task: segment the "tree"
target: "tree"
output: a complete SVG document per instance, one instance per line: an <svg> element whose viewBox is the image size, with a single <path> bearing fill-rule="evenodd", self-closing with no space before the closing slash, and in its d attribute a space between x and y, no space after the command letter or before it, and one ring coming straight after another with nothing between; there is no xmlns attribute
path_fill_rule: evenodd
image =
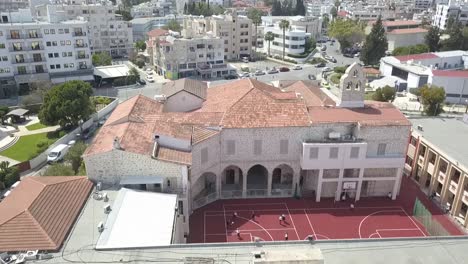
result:
<svg viewBox="0 0 468 264"><path fill-rule="evenodd" d="M305 6L304 5L303 0L297 0L296 3L295 11L295 15L305 16L306 10Z"/></svg>
<svg viewBox="0 0 468 264"><path fill-rule="evenodd" d="M282 9L281 2L277 0L274 0L272 6L271 11L271 15L274 16L278 16L282 15Z"/></svg>
<svg viewBox="0 0 468 264"><path fill-rule="evenodd" d="M279 26L281 30L282 28L283 34L283 49L282 58L284 61L285 53L285 39L286 29L289 29L290 24L288 20L284 20L284 19L280 21Z"/></svg>
<svg viewBox="0 0 468 264"><path fill-rule="evenodd" d="M444 88L433 85L428 85L426 84L420 88L421 102L424 108L424 112L429 116L437 116L442 112L443 108L443 103L445 100L446 96Z"/></svg>
<svg viewBox="0 0 468 264"><path fill-rule="evenodd" d="M382 23L381 16L379 16L376 22L373 26L370 34L366 36L366 40L361 51L360 55L360 59L367 65L375 65L379 63L381 58L385 56L385 52L387 48L388 44L387 39L385 33L385 29Z"/></svg>
<svg viewBox="0 0 468 264"><path fill-rule="evenodd" d="M187 2L184 3L183 14L187 15L185 14L188 14L188 9Z"/></svg>
<svg viewBox="0 0 468 264"><path fill-rule="evenodd" d="M441 45L442 46L441 50L445 51L456 50L461 49L464 44L464 40L462 28L462 24L459 22L455 23L451 26L451 27L447 29L447 31L450 37L442 42Z"/></svg>
<svg viewBox="0 0 468 264"><path fill-rule="evenodd" d="M425 53L429 52L429 47L425 44L418 44L418 45L402 47L395 48L392 52L392 55L395 56L407 55L414 54L418 54Z"/></svg>
<svg viewBox="0 0 468 264"><path fill-rule="evenodd" d="M274 34L271 32L267 32L264 36L265 41L269 42L268 43L268 56L270 56L270 47L271 41L275 40L274 39Z"/></svg>
<svg viewBox="0 0 468 264"><path fill-rule="evenodd" d="M94 111L93 104L90 97L93 93L93 91L90 84L82 81L69 81L53 87L45 94L44 101L42 105L38 116L42 124L47 125L60 125L62 128L68 125L75 126L79 125L82 120L87 120Z"/></svg>
<svg viewBox="0 0 468 264"><path fill-rule="evenodd" d="M330 10L330 14L332 15L332 18L336 18L337 16L337 9L334 5Z"/></svg>
<svg viewBox="0 0 468 264"><path fill-rule="evenodd" d="M393 101L395 98L396 93L396 89L387 85L388 86L386 86L382 88L378 88L375 92L372 97L372 99L376 101L387 102L393 102Z"/></svg>
<svg viewBox="0 0 468 264"><path fill-rule="evenodd" d="M253 25L254 23L255 29L255 40L254 44L255 48L255 53L257 50L257 37L256 37L258 32L257 29L258 25L262 22L261 18L264 14L265 16L265 12L258 9L252 8L250 8L247 13L247 17L252 20Z"/></svg>
<svg viewBox="0 0 468 264"><path fill-rule="evenodd" d="M55 163L57 164L50 165L42 174L42 176L73 176L76 174L75 173L72 168L72 167L63 163Z"/></svg>
<svg viewBox="0 0 468 264"><path fill-rule="evenodd" d="M118 10L114 13L122 15L123 20L128 21L132 20L133 19L129 11L123 10Z"/></svg>
<svg viewBox="0 0 468 264"><path fill-rule="evenodd" d="M136 46L137 50L142 51L146 50L146 45L145 41L141 40L139 42L138 40L135 44L135 48Z"/></svg>
<svg viewBox="0 0 468 264"><path fill-rule="evenodd" d="M304 47L305 53L309 53L313 51L316 47L316 42L314 38L313 37L309 37L306 41Z"/></svg>
<svg viewBox="0 0 468 264"><path fill-rule="evenodd" d="M76 174L77 173L82 162L83 161L82 156L87 147L87 146L84 142L80 141L74 144L69 150L65 156L65 161L69 162L71 165L71 167L75 173Z"/></svg>
<svg viewBox="0 0 468 264"><path fill-rule="evenodd" d="M329 16L327 15L329 14L323 14L322 19L322 28L327 28L329 24L330 20Z"/></svg>
<svg viewBox="0 0 468 264"><path fill-rule="evenodd" d="M181 31L181 27L179 22L175 19L171 19L164 27L163 25L163 29L169 30L177 32L179 32Z"/></svg>
<svg viewBox="0 0 468 264"><path fill-rule="evenodd" d="M127 83L130 84L134 84L140 79L140 75L138 70L134 67L130 67L132 68L129 70L128 80Z"/></svg>
<svg viewBox="0 0 468 264"><path fill-rule="evenodd" d="M429 51L432 52L436 52L439 50L440 46L440 32L438 28L438 27L433 26L431 27L430 27L428 32L426 36L425 37L425 44L429 47Z"/></svg>
<svg viewBox="0 0 468 264"><path fill-rule="evenodd" d="M9 111L9 108L6 106L0 106L0 116L1 124L3 125L5 121L6 117L6 115Z"/></svg>
<svg viewBox="0 0 468 264"><path fill-rule="evenodd" d="M96 53L92 55L92 64L95 66L105 66L112 65L112 59L110 55L104 52L99 52L101 53Z"/></svg>
<svg viewBox="0 0 468 264"><path fill-rule="evenodd" d="M353 46L354 44L362 41L364 35L364 31L362 25L356 21L351 20L339 19L339 18L334 20L329 24L328 31L329 36L333 38L337 39L340 44L340 48L342 52L346 49Z"/></svg>
<svg viewBox="0 0 468 264"><path fill-rule="evenodd" d="M10 167L10 163L7 161L2 161L0 164L0 189L4 188L8 188L20 179L19 175L19 171L17 167L14 166Z"/></svg>

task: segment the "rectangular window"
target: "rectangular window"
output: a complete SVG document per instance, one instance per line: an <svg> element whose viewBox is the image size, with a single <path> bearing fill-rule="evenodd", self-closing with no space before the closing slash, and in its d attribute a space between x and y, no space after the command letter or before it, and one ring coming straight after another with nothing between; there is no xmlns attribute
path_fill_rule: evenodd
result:
<svg viewBox="0 0 468 264"><path fill-rule="evenodd" d="M208 160L208 150L205 146L205 148L202 148L201 151L201 163L203 164L207 162Z"/></svg>
<svg viewBox="0 0 468 264"><path fill-rule="evenodd" d="M61 67L61 65L60 64L56 64L56 69L60 69Z"/></svg>
<svg viewBox="0 0 468 264"><path fill-rule="evenodd" d="M280 141L280 154L284 155L288 154L288 141L287 139L283 139L281 140Z"/></svg>
<svg viewBox="0 0 468 264"><path fill-rule="evenodd" d="M58 29L58 33L61 34L65 33L64 32L64 30L62 29Z"/></svg>
<svg viewBox="0 0 468 264"><path fill-rule="evenodd" d="M387 144L383 143L381 143L378 145L377 154L378 156L385 155L386 149Z"/></svg>
<svg viewBox="0 0 468 264"><path fill-rule="evenodd" d="M54 53L54 57L57 57L55 58L59 57L59 53Z"/></svg>
<svg viewBox="0 0 468 264"><path fill-rule="evenodd" d="M184 215L183 201L178 200L180 201L178 201L178 206L177 211L179 215Z"/></svg>
<svg viewBox="0 0 468 264"><path fill-rule="evenodd" d="M51 46L51 42L49 41L47 41L46 44L46 46Z"/></svg>
<svg viewBox="0 0 468 264"><path fill-rule="evenodd" d="M312 147L311 149L310 147L309 154L309 159L318 159L318 155L319 151L317 147Z"/></svg>
<svg viewBox="0 0 468 264"><path fill-rule="evenodd" d="M48 53L48 57L50 58L53 58L53 53Z"/></svg>
<svg viewBox="0 0 468 264"><path fill-rule="evenodd" d="M18 66L17 68L18 74L27 74L26 66Z"/></svg>
<svg viewBox="0 0 468 264"><path fill-rule="evenodd" d="M329 158L332 159L337 159L338 157L338 147L331 147L330 149Z"/></svg>
<svg viewBox="0 0 468 264"><path fill-rule="evenodd" d="M350 154L350 158L355 159L359 157L359 147L352 147L351 150Z"/></svg>
<svg viewBox="0 0 468 264"><path fill-rule="evenodd" d="M44 33L46 34L49 34L49 29L44 29Z"/></svg>
<svg viewBox="0 0 468 264"><path fill-rule="evenodd" d="M55 29L50 29L50 34L55 34Z"/></svg>
<svg viewBox="0 0 468 264"><path fill-rule="evenodd" d="M262 140L254 140L254 155L261 155L262 151Z"/></svg>
<svg viewBox="0 0 468 264"><path fill-rule="evenodd" d="M226 154L229 155L234 155L235 153L235 141L233 140L227 140L226 143Z"/></svg>

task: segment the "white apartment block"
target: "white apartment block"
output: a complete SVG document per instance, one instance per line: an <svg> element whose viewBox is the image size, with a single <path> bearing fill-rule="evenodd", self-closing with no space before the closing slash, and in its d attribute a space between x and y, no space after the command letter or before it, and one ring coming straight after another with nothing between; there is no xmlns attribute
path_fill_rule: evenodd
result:
<svg viewBox="0 0 468 264"><path fill-rule="evenodd" d="M383 3L379 3L374 5L368 4L369 5L364 5L360 3L355 4L349 4L344 7L343 11L347 11L347 18L355 20L368 21L377 19L380 14L383 20L393 19L396 18L396 12L392 10L389 10L388 5Z"/></svg>
<svg viewBox="0 0 468 264"><path fill-rule="evenodd" d="M18 9L24 9L29 7L29 0L1 0L0 3L0 12L9 11L18 11Z"/></svg>
<svg viewBox="0 0 468 264"><path fill-rule="evenodd" d="M183 36L188 38L196 36L200 37L206 35L208 32L214 36L221 38L224 43L224 59L229 60L238 60L244 57L252 57L252 29L253 25L251 20L245 16L238 16L235 11L233 14L217 15L206 18L202 18L189 16L185 17L184 24Z"/></svg>
<svg viewBox="0 0 468 264"><path fill-rule="evenodd" d="M235 73L235 70L225 63L224 56L224 40L218 37L209 36L190 38L191 39L183 38L173 34L174 35L161 36L154 42L152 47L153 51L153 62L157 73L168 79L174 80L187 77L198 77L204 79L208 79L214 77L221 77L230 74Z"/></svg>
<svg viewBox="0 0 468 264"><path fill-rule="evenodd" d="M468 227L468 154L467 149L463 142L466 142L466 137L468 133L468 113L462 118L413 118L409 120L412 122L412 133L407 152L405 167L405 174L413 178L419 185L422 190L429 196L433 196L435 201L448 210L451 215L461 224L466 228Z"/></svg>
<svg viewBox="0 0 468 264"><path fill-rule="evenodd" d="M29 22L26 22L24 12L17 13L13 13L8 17L8 21L3 20L0 24L0 80L10 80L14 79L17 87L27 86L32 82L40 80L50 80L54 83L60 83L69 80L93 80L92 71L92 65L90 55L89 39L86 33L88 24L85 20L75 20L63 21L55 23L49 22L35 21L29 15ZM19 18L23 22L17 22ZM7 14L1 13L2 17Z"/></svg>
<svg viewBox="0 0 468 264"><path fill-rule="evenodd" d="M134 42L147 39L147 33L155 29L159 29L165 26L169 21L174 20L178 21L182 26L184 18L185 17L181 16L168 15L163 17L154 17L136 18L131 20L130 22L132 26L133 38Z"/></svg>
<svg viewBox="0 0 468 264"><path fill-rule="evenodd" d="M127 100L118 106L84 154L88 177L93 181L109 185L125 185L129 187L161 192L177 193L185 216L193 210L218 199L282 197L292 197L296 194L319 201L323 198L334 198L338 200L345 196L357 201L364 197L386 196L390 193L393 200L398 195L403 171L410 128L410 124L404 115L390 103L374 102L364 102L364 74L359 64L352 64L341 79L339 96L335 96L317 87L312 87L301 80L280 89L253 79L242 79L208 88L204 83L186 79L168 83L162 88L166 95L164 100L158 102L140 95Z"/></svg>
<svg viewBox="0 0 468 264"><path fill-rule="evenodd" d="M308 16L317 17L321 17L326 14L330 15L331 8L334 7L334 2L327 0L314 0L306 3L305 2L306 8L306 15Z"/></svg>
<svg viewBox="0 0 468 264"><path fill-rule="evenodd" d="M265 28L277 26L281 20L288 20L291 27L298 30L302 30L313 38L317 39L321 36L322 24L322 17L298 16L262 16L262 24L261 24L264 28L263 32L269 32Z"/></svg>
<svg viewBox="0 0 468 264"><path fill-rule="evenodd" d="M60 4L40 6L36 7L37 12L39 17L45 16L49 16L58 21L63 20L76 19L78 16L84 18L88 23L88 29L85 34L89 34L91 53L105 52L116 58L127 56L133 51L133 35L131 23L123 20L121 16L114 13L118 10L117 6L112 5L112 3L103 1L99 3L93 4L66 2Z"/></svg>
<svg viewBox="0 0 468 264"><path fill-rule="evenodd" d="M433 14L432 25L437 27L445 31L449 18L450 17L454 17L454 19L462 23L463 26L466 26L468 23L468 5L464 2L454 2L450 1L446 4L437 4L435 13Z"/></svg>
<svg viewBox="0 0 468 264"><path fill-rule="evenodd" d="M142 3L132 7L130 13L133 18L150 17L163 17L167 15L172 15L176 12L175 9L175 2L171 0L151 0L153 1Z"/></svg>

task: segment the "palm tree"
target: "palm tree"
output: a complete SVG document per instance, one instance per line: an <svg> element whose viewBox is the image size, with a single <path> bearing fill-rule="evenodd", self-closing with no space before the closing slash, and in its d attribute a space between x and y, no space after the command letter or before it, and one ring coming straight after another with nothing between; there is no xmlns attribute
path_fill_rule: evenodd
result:
<svg viewBox="0 0 468 264"><path fill-rule="evenodd" d="M289 21L287 20L281 20L279 24L280 29L284 30L283 31L283 53L282 58L284 61L285 53L285 33L286 29L288 29L290 25Z"/></svg>
<svg viewBox="0 0 468 264"><path fill-rule="evenodd" d="M264 37L265 41L268 41L268 56L270 56L270 45L271 41L275 40L274 39L274 34L271 32L267 32Z"/></svg>

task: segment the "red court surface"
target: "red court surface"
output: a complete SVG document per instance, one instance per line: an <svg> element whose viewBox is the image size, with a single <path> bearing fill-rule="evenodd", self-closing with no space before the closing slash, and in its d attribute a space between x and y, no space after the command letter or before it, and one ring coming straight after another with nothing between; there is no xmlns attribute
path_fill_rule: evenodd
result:
<svg viewBox="0 0 468 264"><path fill-rule="evenodd" d="M385 238L398 237L419 237L430 236L424 226L411 216L416 195L431 212L436 220L452 235L463 235L465 234L432 203L426 197L410 179L403 179L401 194L395 202L387 198L364 198L357 202L354 209L349 208L351 201L335 202L331 199L324 199L318 204L312 199L277 198L253 199L219 200L196 210L190 217L190 228L189 243L241 242L249 242L257 240L270 241L284 241L286 233L289 240L304 240L311 236L316 240L331 239ZM286 220L280 222L279 218L284 213ZM233 216L234 212L238 213L237 217ZM256 218L252 218L253 212ZM237 228L240 234L237 236Z"/></svg>

